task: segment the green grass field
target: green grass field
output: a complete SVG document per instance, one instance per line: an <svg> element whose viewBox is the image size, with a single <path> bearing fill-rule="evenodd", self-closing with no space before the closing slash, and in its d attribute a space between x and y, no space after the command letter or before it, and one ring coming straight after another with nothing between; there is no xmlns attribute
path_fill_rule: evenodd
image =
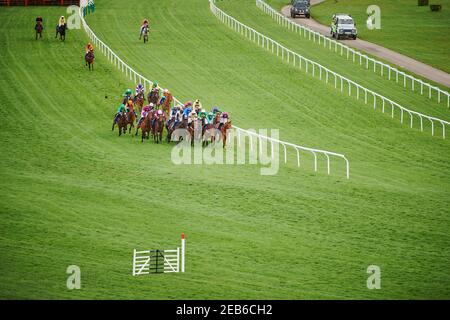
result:
<svg viewBox="0 0 450 320"><path fill-rule="evenodd" d="M443 9L439 12L432 12L428 6L418 6L417 0L360 0L356 1L348 0L328 0L312 8L312 17L324 24L329 25L333 14L342 12L351 14L357 23L359 38L376 43L433 66L446 72L450 72L450 35L448 31L450 18L450 0L430 1L430 4L441 4ZM381 30L369 30L366 26L367 15L366 10L369 5L378 5L381 10ZM285 4L287 0L270 0Z"/></svg>
<svg viewBox="0 0 450 320"><path fill-rule="evenodd" d="M97 1L96 12L87 19L93 30L137 71L167 87L181 100L200 98L207 108L217 105L229 111L234 123L243 128L280 128L280 139L303 145L344 153L351 162L351 180L345 179L343 163L333 163L332 175L327 177L323 161L318 174L313 172L311 159L306 156L301 168L297 168L294 152L276 176L260 176L258 166L175 166L170 159L172 145L141 141L128 135L120 138L109 129L124 89L132 84L98 52L94 73L84 68L83 51L88 38L83 30L69 30L65 44L53 38L53 26L64 8L0 8L4 31L0 35L1 76L0 98L2 102L0 144L2 166L0 184L0 268L1 298L60 299L398 299L450 298L449 248L450 142L407 127L291 67L230 30L211 14L206 0L144 2L132 0L125 6L120 1ZM187 235L186 273L131 277L132 249L174 248L182 231ZM290 41L289 35L255 8L254 13L242 0L223 3L224 9L248 23L260 27L279 41ZM395 86L379 88L421 111L448 117L436 103L414 103L421 97ZM82 289L71 291L66 288L66 267L73 264L80 266ZM366 289L367 266L380 265L382 273L382 290ZM139 23L148 16L152 24L150 43L146 45L138 41ZM36 15L45 17L46 34L43 41L34 41L32 26ZM360 68L354 68L348 75L377 86ZM346 59L338 59L339 68L344 69ZM324 60L318 50L308 53ZM243 4L242 14L236 8Z"/></svg>
<svg viewBox="0 0 450 320"><path fill-rule="evenodd" d="M420 90L416 85L416 90L413 94L409 80L407 88L403 88L403 79L397 84L394 76L390 81L386 71L383 77L374 73L372 65L368 70L354 63L351 59L347 59L345 54L342 56L333 52L294 32L288 31L274 22L269 15L264 14L261 10L257 9L253 1L243 0L227 0L220 4L226 11L234 17L266 35L276 40L286 47L312 60L317 62L330 69L353 80L362 85L391 99L412 110L418 111L428 115L432 115L445 120L450 120L450 113L447 107L447 101L437 104L437 97L434 93L432 101L429 99L426 90L424 95L420 95ZM330 81L330 87L334 87L334 81ZM356 100L356 90L353 90L353 95Z"/></svg>

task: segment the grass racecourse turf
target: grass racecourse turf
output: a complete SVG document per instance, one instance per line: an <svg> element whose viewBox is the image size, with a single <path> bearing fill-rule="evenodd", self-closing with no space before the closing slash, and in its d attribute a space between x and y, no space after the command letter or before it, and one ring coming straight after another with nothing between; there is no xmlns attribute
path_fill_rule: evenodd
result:
<svg viewBox="0 0 450 320"><path fill-rule="evenodd" d="M359 38L376 43L450 73L450 35L448 31L450 22L450 0L430 1L430 4L442 4L442 12L432 12L429 6L418 6L418 0L338 0L326 0L325 2L313 7L311 12L313 18L326 25L330 25L332 14L337 13L350 13L357 23ZM366 26L367 14L366 10L371 5L378 5L381 10L381 30L368 30ZM290 2L287 0L267 0L276 7L280 8Z"/></svg>
<svg viewBox="0 0 450 320"><path fill-rule="evenodd" d="M230 112L234 123L243 128L280 128L280 138L294 143L344 153L351 162L351 179L346 181L342 162L332 162L332 175L327 177L323 161L317 174L313 172L311 158L305 155L300 169L296 167L295 151L290 153L287 165L282 164L276 176L260 176L258 166L175 166L170 159L172 146L140 141L128 135L120 138L110 130L112 118L125 88L131 85L98 51L94 73L84 68L83 51L88 39L83 30L69 30L65 44L53 39L53 25L64 8L0 8L3 30L0 34L0 98L1 104L0 159L2 164L0 184L0 298L221 299L317 299L450 298L449 244L450 142L400 124L287 65L221 24L210 12L206 0L176 1L153 1L150 5L134 0L125 6L119 1L98 1L96 11L88 20L94 31L136 70L158 81L183 100L200 98L206 107L218 105ZM179 244L179 235L183 230L187 237L186 273L131 277L132 249L171 249ZM82 290L69 291L66 287L66 267L73 264L80 266ZM382 274L382 290L366 289L367 267L372 264L380 265ZM149 45L138 41L139 22L149 16L153 27ZM44 17L46 29L44 41L34 41L32 25L37 14ZM397 86L389 86L386 93L404 95ZM354 77L362 77L360 68L354 68ZM276 38L282 40L286 35L280 31ZM438 111L438 107L431 104L426 107Z"/></svg>

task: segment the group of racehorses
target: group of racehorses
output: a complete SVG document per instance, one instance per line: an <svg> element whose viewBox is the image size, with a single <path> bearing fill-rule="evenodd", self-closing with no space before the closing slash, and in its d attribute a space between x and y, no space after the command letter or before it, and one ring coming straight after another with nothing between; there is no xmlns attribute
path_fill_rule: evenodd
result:
<svg viewBox="0 0 450 320"><path fill-rule="evenodd" d="M142 92L133 96L126 96L124 100L125 108L116 117L113 122L112 131L117 124L119 131L119 136L127 132L131 135L131 130L136 126L135 137L141 129L141 141L148 140L151 136L157 144L163 141L164 127L167 133L166 142L177 141L188 139L193 145L195 141L199 141L204 145L211 143L222 141L225 149L227 136L227 130L231 129L232 125L228 119L226 123L221 123L220 119L222 113L217 111L212 122L208 122L205 118L198 118L197 115L201 112L200 107L194 105L192 112L196 117L184 116L177 117L173 114L183 115L184 109L192 106L192 103L188 103L183 106L174 106L171 110L170 107L173 101L173 97L168 90L163 90L163 96L160 98L160 88L153 87L147 97L148 105L144 107L145 99L145 94ZM143 118L138 121L137 116L143 109L149 111L143 113Z"/></svg>

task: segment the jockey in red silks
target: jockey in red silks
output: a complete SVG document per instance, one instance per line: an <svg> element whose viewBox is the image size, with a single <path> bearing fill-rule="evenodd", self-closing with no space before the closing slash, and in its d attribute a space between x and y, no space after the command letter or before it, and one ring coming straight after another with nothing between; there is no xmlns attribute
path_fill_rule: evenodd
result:
<svg viewBox="0 0 450 320"><path fill-rule="evenodd" d="M140 40L142 36L145 28L148 27L149 27L149 23L148 19L144 19L140 29Z"/></svg>
<svg viewBox="0 0 450 320"><path fill-rule="evenodd" d="M141 112L141 116L138 122L137 126L139 127L142 122L148 114L153 108L153 103L151 103L148 105L143 107L142 111Z"/></svg>

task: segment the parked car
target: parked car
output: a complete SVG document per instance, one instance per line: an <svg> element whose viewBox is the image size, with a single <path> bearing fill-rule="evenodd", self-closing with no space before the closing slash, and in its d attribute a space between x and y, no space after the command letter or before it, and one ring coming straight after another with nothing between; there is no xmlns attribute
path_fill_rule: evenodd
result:
<svg viewBox="0 0 450 320"><path fill-rule="evenodd" d="M290 13L292 18L294 18L299 15L308 18L310 18L310 4L308 0L295 0L294 4L292 5Z"/></svg>
<svg viewBox="0 0 450 320"><path fill-rule="evenodd" d="M345 38L356 39L357 37L357 31L356 24L351 16L347 14L334 14L333 17L331 26L330 31L331 36L337 39Z"/></svg>

